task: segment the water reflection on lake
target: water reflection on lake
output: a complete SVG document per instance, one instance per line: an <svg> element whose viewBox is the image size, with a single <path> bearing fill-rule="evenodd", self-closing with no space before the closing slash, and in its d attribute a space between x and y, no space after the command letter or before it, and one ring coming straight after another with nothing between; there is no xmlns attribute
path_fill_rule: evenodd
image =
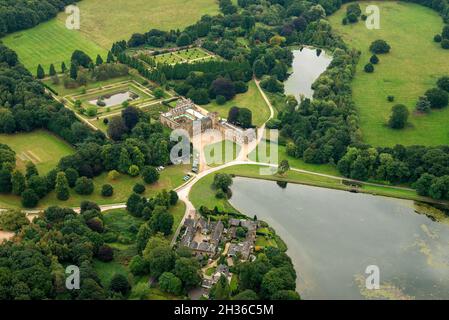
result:
<svg viewBox="0 0 449 320"><path fill-rule="evenodd" d="M332 58L323 51L320 54L316 49L304 48L301 50L294 50L293 52L294 58L292 68L293 68L293 72L289 78L284 82L285 88L285 93L294 95L299 101L301 94L308 98L312 98L313 94L312 85L316 80L327 68L331 62Z"/></svg>
<svg viewBox="0 0 449 320"><path fill-rule="evenodd" d="M286 188L282 188L274 182L240 178L236 178L232 187L233 195L230 201L233 206L250 216L256 215L270 224L287 244L289 248L288 254L293 259L298 275L297 288L304 299L359 299L363 298L396 299L428 299L449 298L449 225L436 222L424 215L416 213L413 202L328 189L289 184ZM370 265L377 265L380 269L381 290L367 290L365 286L365 268Z"/></svg>

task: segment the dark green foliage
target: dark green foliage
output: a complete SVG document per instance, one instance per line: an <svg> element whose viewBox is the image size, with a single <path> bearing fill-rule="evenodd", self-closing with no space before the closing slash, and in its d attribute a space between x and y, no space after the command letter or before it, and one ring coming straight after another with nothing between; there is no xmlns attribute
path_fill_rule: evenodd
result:
<svg viewBox="0 0 449 320"><path fill-rule="evenodd" d="M429 113L431 110L431 105L428 99L424 96L425 97L419 97L419 99L416 105L416 111L423 113Z"/></svg>
<svg viewBox="0 0 449 320"><path fill-rule="evenodd" d="M394 129L400 129L404 128L407 122L409 114L409 112L406 106L401 104L398 104L392 107L392 113L389 120L389 126Z"/></svg>
<svg viewBox="0 0 449 320"><path fill-rule="evenodd" d="M101 56L99 55L97 55L96 60L96 66L98 66L102 64L103 64L104 61L103 60Z"/></svg>
<svg viewBox="0 0 449 320"><path fill-rule="evenodd" d="M434 36L434 42L439 43L442 41L442 38L440 34L438 34Z"/></svg>
<svg viewBox="0 0 449 320"><path fill-rule="evenodd" d="M103 245L99 247L97 257L100 261L107 262L109 262L113 260L114 256L114 252L112 248L110 246L106 245ZM111 283L112 285L112 282Z"/></svg>
<svg viewBox="0 0 449 320"><path fill-rule="evenodd" d="M443 39L441 42L441 47L446 50L449 50L449 39Z"/></svg>
<svg viewBox="0 0 449 320"><path fill-rule="evenodd" d="M45 76L45 72L42 66L39 64L37 68L37 78L39 79L43 79Z"/></svg>
<svg viewBox="0 0 449 320"><path fill-rule="evenodd" d="M380 59L376 56L378 55L373 54L375 55L372 55L370 59L370 63L374 64L378 64L379 60Z"/></svg>
<svg viewBox="0 0 449 320"><path fill-rule="evenodd" d="M391 48L386 41L379 39L380 40L375 40L370 46L370 51L375 54L384 54L389 52Z"/></svg>
<svg viewBox="0 0 449 320"><path fill-rule="evenodd" d="M429 196L429 191L433 181L436 177L427 173L424 173L414 184L413 186L416 190L419 195L424 196Z"/></svg>
<svg viewBox="0 0 449 320"><path fill-rule="evenodd" d="M75 50L72 55L71 58L71 63L77 65L77 66L81 66L85 68L89 68L92 63L92 61L90 57L87 54L80 50Z"/></svg>
<svg viewBox="0 0 449 320"><path fill-rule="evenodd" d="M181 280L172 273L170 272L164 272L159 278L159 285L161 289L165 292L176 295L180 295L182 288L182 284Z"/></svg>
<svg viewBox="0 0 449 320"><path fill-rule="evenodd" d="M120 274L115 274L111 280L110 285L109 287L111 291L123 294L123 295L127 295L131 288L131 287L128 280L124 275Z"/></svg>
<svg viewBox="0 0 449 320"><path fill-rule="evenodd" d="M172 206L176 205L179 199L179 197L176 191L172 190L169 193L169 202L171 206Z"/></svg>
<svg viewBox="0 0 449 320"><path fill-rule="evenodd" d="M364 71L367 73L371 73L374 72L374 67L372 63L367 63L364 67Z"/></svg>
<svg viewBox="0 0 449 320"><path fill-rule="evenodd" d="M69 169L65 170L65 176L66 176L69 187L73 188L75 186L76 182L79 177L78 171L72 168L67 168Z"/></svg>
<svg viewBox="0 0 449 320"><path fill-rule="evenodd" d="M142 194L144 193L146 189L144 185L140 183L137 183L133 188L133 192L137 193L138 194Z"/></svg>
<svg viewBox="0 0 449 320"><path fill-rule="evenodd" d="M106 184L102 186L102 188L101 193L103 197L111 197L113 195L114 191L113 187L109 184Z"/></svg>
<svg viewBox="0 0 449 320"><path fill-rule="evenodd" d="M158 181L159 179L159 173L156 169L155 167L149 166L145 166L141 171L142 179L143 177L144 182L148 184L152 184Z"/></svg>
<svg viewBox="0 0 449 320"><path fill-rule="evenodd" d="M39 199L38 195L31 189L27 189L21 194L22 200L22 206L26 208L33 208L37 206Z"/></svg>
<svg viewBox="0 0 449 320"><path fill-rule="evenodd" d="M233 181L231 176L227 174L223 173L217 173L216 175L215 173L213 185L216 189L220 189L224 191L225 192L227 192L230 186L232 185Z"/></svg>
<svg viewBox="0 0 449 320"><path fill-rule="evenodd" d="M444 76L440 78L439 78L437 82L437 86L441 89L447 91L445 92L449 92L449 76Z"/></svg>
<svg viewBox="0 0 449 320"><path fill-rule="evenodd" d="M78 76L78 67L76 63L71 63L70 70L70 78L73 80L77 80Z"/></svg>
<svg viewBox="0 0 449 320"><path fill-rule="evenodd" d="M433 88L426 91L425 95L429 101L431 105L432 108L436 108L439 109L447 106L449 101L449 97L448 92L445 91L439 88Z"/></svg>
<svg viewBox="0 0 449 320"><path fill-rule="evenodd" d="M90 179L84 176L77 179L74 189L75 191L76 192L81 195L89 195L93 193L94 189L94 185L92 179Z"/></svg>
<svg viewBox="0 0 449 320"><path fill-rule="evenodd" d="M56 75L56 71L54 66L55 65L51 64L49 70L49 74L50 76L54 76Z"/></svg>

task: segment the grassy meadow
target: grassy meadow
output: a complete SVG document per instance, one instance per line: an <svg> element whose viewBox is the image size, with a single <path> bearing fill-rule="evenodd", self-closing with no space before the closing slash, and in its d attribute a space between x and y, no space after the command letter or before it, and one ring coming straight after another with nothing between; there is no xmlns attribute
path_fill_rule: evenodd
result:
<svg viewBox="0 0 449 320"><path fill-rule="evenodd" d="M77 4L80 9L80 30L70 30L66 28L65 23L68 15L62 12L55 19L41 24L31 29L11 34L1 39L5 44L17 52L21 61L32 73L36 75L37 65L41 63L47 73L51 63L55 64L58 71L62 62L69 62L72 52L77 49L82 50L88 54L94 59L98 53L105 59L108 51L114 42L121 40L128 40L133 33L143 33L155 28L164 30L181 29L196 22L205 14L218 14L218 2L214 0L135 0L131 1L123 0L83 0Z"/></svg>
<svg viewBox="0 0 449 320"><path fill-rule="evenodd" d="M234 106L249 108L252 112L253 121L253 125L260 127L268 120L270 116L270 112L269 108L257 88L256 84L252 80L249 84L248 91L245 93L236 95L232 100L228 101L223 105L219 105L214 101L202 107L211 112L218 112L221 118L227 118L229 110Z"/></svg>
<svg viewBox="0 0 449 320"><path fill-rule="evenodd" d="M52 21L45 22L31 29L20 31L9 35L1 39L10 48L17 52L20 60L34 76L40 63L43 67L47 75L48 74L50 65L54 64L57 71L60 72L61 64L63 61L68 67L72 52L78 49L84 51L94 60L99 53L105 60L107 56L107 48L101 47L94 42L89 40L82 32L67 29L64 24L54 18Z"/></svg>
<svg viewBox="0 0 449 320"><path fill-rule="evenodd" d="M11 135L0 134L0 143L7 144L16 152L17 168L24 172L27 161L32 161L36 166L40 174L45 174L47 173L56 166L61 158L74 152L73 147L63 140L50 132L43 130L36 130L29 133L19 133Z"/></svg>
<svg viewBox="0 0 449 320"><path fill-rule="evenodd" d="M127 0L84 0L77 3L80 9L81 19L81 32L88 39L104 48L110 48L115 41L129 39L133 33L143 33L148 31L152 28L164 30L177 29L181 29L196 22L205 14L214 14L218 13L218 2L214 0L135 0L131 1ZM58 16L59 23L65 23L66 17L65 13Z"/></svg>
<svg viewBox="0 0 449 320"><path fill-rule="evenodd" d="M352 85L354 99L360 115L360 122L364 139L367 143L377 146L392 146L396 144L411 145L415 144L432 145L449 144L449 107L442 110L434 110L428 115L419 115L414 113L414 109L419 96L423 95L427 89L436 86L436 81L440 76L449 75L449 52L433 41L434 35L442 32L443 22L438 13L428 8L415 4L400 2L367 1L360 3L363 13L367 5L373 4L380 7L380 30L368 30L363 22L344 26L341 22L346 11L346 6L328 18L333 27L344 39L346 43L362 52L361 58L357 68L357 73ZM386 126L393 105L401 103L407 106L411 113L409 119L410 125L402 130L393 130ZM363 68L371 56L369 46L376 39L382 39L388 42L392 48L389 54L379 55L380 61L372 74L364 73ZM391 103L386 100L389 95L395 96L395 102Z"/></svg>

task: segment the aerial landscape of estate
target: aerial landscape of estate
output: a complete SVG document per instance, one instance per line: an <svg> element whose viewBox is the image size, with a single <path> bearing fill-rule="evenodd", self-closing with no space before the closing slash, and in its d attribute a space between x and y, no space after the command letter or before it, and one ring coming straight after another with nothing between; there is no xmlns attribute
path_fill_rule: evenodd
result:
<svg viewBox="0 0 449 320"><path fill-rule="evenodd" d="M208 301L347 300L449 300L449 0L359 1L321 0L0 0L0 300L137 300Z"/></svg>

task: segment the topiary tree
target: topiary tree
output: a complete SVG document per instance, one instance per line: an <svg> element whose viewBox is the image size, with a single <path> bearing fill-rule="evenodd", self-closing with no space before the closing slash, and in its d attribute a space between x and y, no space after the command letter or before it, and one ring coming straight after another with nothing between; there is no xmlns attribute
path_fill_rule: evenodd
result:
<svg viewBox="0 0 449 320"><path fill-rule="evenodd" d="M346 9L346 15L353 14L357 17L359 17L361 14L362 13L360 5L357 3L352 3L348 5Z"/></svg>
<svg viewBox="0 0 449 320"><path fill-rule="evenodd" d="M447 92L449 92L449 76L444 76L440 78L439 78L437 82L437 86L441 89Z"/></svg>
<svg viewBox="0 0 449 320"><path fill-rule="evenodd" d="M31 189L27 189L21 194L22 200L21 202L23 207L28 208L33 208L37 206L39 199L39 198L35 192Z"/></svg>
<svg viewBox="0 0 449 320"><path fill-rule="evenodd" d="M449 25L445 25L443 28L442 33L441 35L443 39L449 39Z"/></svg>
<svg viewBox="0 0 449 320"><path fill-rule="evenodd" d="M432 108L442 108L447 106L449 101L449 97L447 92L439 88L433 88L426 91L425 95L430 103Z"/></svg>
<svg viewBox="0 0 449 320"><path fill-rule="evenodd" d="M96 65L98 66L102 64L103 64L103 60L101 56L99 55L97 55L96 60Z"/></svg>
<svg viewBox="0 0 449 320"><path fill-rule="evenodd" d="M39 79L43 79L45 76L45 72L42 66L39 64L37 68L37 78Z"/></svg>
<svg viewBox="0 0 449 320"><path fill-rule="evenodd" d="M373 73L374 71L374 67L372 63L367 63L364 67L364 71L367 73Z"/></svg>
<svg viewBox="0 0 449 320"><path fill-rule="evenodd" d="M103 197L110 197L112 196L114 191L113 187L109 184L106 184L102 186L102 190L101 193Z"/></svg>
<svg viewBox="0 0 449 320"><path fill-rule="evenodd" d="M216 98L216 103L219 105L224 105L226 102L227 101L225 97L221 95L218 95Z"/></svg>
<svg viewBox="0 0 449 320"><path fill-rule="evenodd" d="M441 42L441 47L446 50L449 50L449 39L443 39Z"/></svg>
<svg viewBox="0 0 449 320"><path fill-rule="evenodd" d="M370 63L374 64L378 64L379 63L379 59L377 55L375 54L373 55L372 55L370 59Z"/></svg>
<svg viewBox="0 0 449 320"><path fill-rule="evenodd" d="M146 189L144 185L140 183L137 183L133 188L133 192L137 193L138 194L142 194L144 193Z"/></svg>
<svg viewBox="0 0 449 320"><path fill-rule="evenodd" d="M434 42L439 43L442 41L442 36L439 34L438 34L434 36Z"/></svg>
<svg viewBox="0 0 449 320"><path fill-rule="evenodd" d="M431 110L431 105L427 97L423 96L421 97L419 97L419 99L416 105L416 111L422 113L429 113Z"/></svg>
<svg viewBox="0 0 449 320"><path fill-rule="evenodd" d="M404 128L407 122L409 114L409 112L406 106L401 104L398 104L392 107L392 113L389 120L389 126L394 129L400 129Z"/></svg>
<svg viewBox="0 0 449 320"><path fill-rule="evenodd" d="M348 14L346 18L347 18L347 22L350 23L354 23L358 22L358 19L357 15L353 14L355 13L352 13Z"/></svg>
<svg viewBox="0 0 449 320"><path fill-rule="evenodd" d="M69 187L73 188L75 186L76 182L79 177L79 175L78 171L72 168L67 168L69 169L65 170L65 175L67 179Z"/></svg>
<svg viewBox="0 0 449 320"><path fill-rule="evenodd" d="M22 194L22 193L26 188L26 181L24 176L20 171L16 170L14 170L11 176L12 192L13 194L18 195Z"/></svg>
<svg viewBox="0 0 449 320"><path fill-rule="evenodd" d="M56 179L55 188L56 195L58 200L65 201L69 199L70 195L68 179L66 178L66 174L63 172L59 172L57 175Z"/></svg>
<svg viewBox="0 0 449 320"><path fill-rule="evenodd" d="M391 48L386 41L380 39L373 41L369 48L372 53L377 54L384 54L389 52Z"/></svg>
<svg viewBox="0 0 449 320"><path fill-rule="evenodd" d="M54 76L56 75L56 71L54 66L55 65L51 64L49 70L49 75L53 77Z"/></svg>
<svg viewBox="0 0 449 320"><path fill-rule="evenodd" d="M78 65L77 67L76 63L72 63L70 67L70 78L74 80L76 80L78 77Z"/></svg>
<svg viewBox="0 0 449 320"><path fill-rule="evenodd" d="M77 179L74 190L75 190L75 192L81 195L89 195L93 193L94 189L94 185L92 179L90 179L84 176Z"/></svg>
<svg viewBox="0 0 449 320"><path fill-rule="evenodd" d="M123 294L124 295L128 294L129 291L131 287L127 278L122 274L115 274L112 278L109 287L111 291Z"/></svg>
<svg viewBox="0 0 449 320"><path fill-rule="evenodd" d="M159 172L154 167L150 166L146 166L142 169L141 174L143 179L146 184L152 184L158 181L159 179Z"/></svg>

